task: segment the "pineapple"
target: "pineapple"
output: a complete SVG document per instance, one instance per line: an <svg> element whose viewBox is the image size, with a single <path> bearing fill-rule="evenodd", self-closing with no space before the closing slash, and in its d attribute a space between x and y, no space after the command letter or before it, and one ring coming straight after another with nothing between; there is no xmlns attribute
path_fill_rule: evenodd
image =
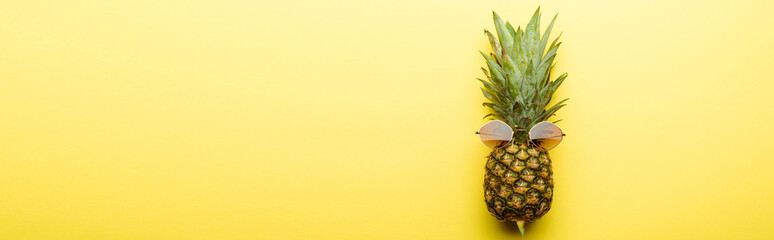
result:
<svg viewBox="0 0 774 240"><path fill-rule="evenodd" d="M487 80L477 79L483 83L482 91L488 102L482 103L486 107L491 108L492 112L483 118L492 117L503 121L514 129L514 137L512 142L491 152L485 165L484 190L486 204L490 213L500 221L516 221L522 236L524 233L524 223L535 221L547 213L551 206L554 185L551 160L547 151L529 141L528 131L532 126L553 116L564 104L567 98L549 106L553 94L566 78L567 74L563 74L551 81L550 72L554 66L553 61L561 42L557 42L558 37L546 48L551 30L555 20L555 16L541 37L540 32L540 10L539 6L523 31L520 26L515 30L510 23L502 21L498 14L493 12L496 35L484 30L494 52L488 55L483 53L488 69L482 68Z"/></svg>

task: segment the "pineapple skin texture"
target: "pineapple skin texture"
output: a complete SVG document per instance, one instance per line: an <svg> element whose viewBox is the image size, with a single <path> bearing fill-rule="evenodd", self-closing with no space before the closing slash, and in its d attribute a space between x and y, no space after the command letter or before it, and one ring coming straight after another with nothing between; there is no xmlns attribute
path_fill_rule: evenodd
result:
<svg viewBox="0 0 774 240"><path fill-rule="evenodd" d="M524 143L518 143L514 141L506 146L493 150L489 156L485 168L484 186L485 200L489 212L500 221L521 221L532 222L540 218L550 210L553 194L554 181L551 161L547 152L537 147L530 146Z"/></svg>

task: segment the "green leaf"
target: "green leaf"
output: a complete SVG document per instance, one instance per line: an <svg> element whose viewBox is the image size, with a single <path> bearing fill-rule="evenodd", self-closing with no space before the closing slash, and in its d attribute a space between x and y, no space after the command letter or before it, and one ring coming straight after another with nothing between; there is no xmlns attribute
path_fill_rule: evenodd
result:
<svg viewBox="0 0 774 240"><path fill-rule="evenodd" d="M502 62L501 60L502 65L501 67L503 68L505 73L513 73L519 76L521 75L518 69L512 59L507 53L503 52L502 55ZM513 77L515 76L511 76L509 77Z"/></svg>
<svg viewBox="0 0 774 240"><path fill-rule="evenodd" d="M567 104L562 104L568 100L570 99L568 98L566 99L564 99L555 104L550 108L543 113L540 117L541 120L539 121L543 121L547 119L551 116L555 114L555 112L559 110L561 108Z"/></svg>
<svg viewBox="0 0 774 240"><path fill-rule="evenodd" d="M537 48L539 44L540 40L539 26L540 16L540 7L538 7L532 17L530 21L525 28L524 34L526 34L522 40L522 46L526 52L527 58L531 60L537 66L541 58L542 53L539 53Z"/></svg>
<svg viewBox="0 0 774 240"><path fill-rule="evenodd" d="M520 92L524 95L528 95L527 91L534 90L535 88L536 83L534 79L534 66L532 62L529 62L527 67L525 70L524 81L520 81L522 82L521 88L524 89Z"/></svg>
<svg viewBox="0 0 774 240"><path fill-rule="evenodd" d="M491 84L491 83L479 78L475 78L478 80L483 83L484 87L491 92L493 92L497 94L499 96L505 95L502 91L495 86Z"/></svg>
<svg viewBox="0 0 774 240"><path fill-rule="evenodd" d="M561 75L556 79L556 80L550 83L550 94L553 94L563 82L569 74L565 73Z"/></svg>
<svg viewBox="0 0 774 240"><path fill-rule="evenodd" d="M487 99L491 101L495 104L501 105L499 104L501 103L497 97L485 89L483 88L481 88L483 94Z"/></svg>
<svg viewBox="0 0 774 240"><path fill-rule="evenodd" d="M516 62L516 64L523 75L523 71L524 72L527 65L528 60L526 54L525 56L525 51L523 41L523 37L524 33L519 26L516 31L515 45L514 49L515 53L515 57L514 55L513 58Z"/></svg>
<svg viewBox="0 0 774 240"><path fill-rule="evenodd" d="M558 44L551 48L546 55L536 70L536 74L535 76L537 81L541 82L539 85L544 86L543 82L550 71L551 70L553 61L556 55L556 52L560 44Z"/></svg>
<svg viewBox="0 0 774 240"><path fill-rule="evenodd" d="M508 52L512 52L513 50L513 40L512 36L500 17L496 12L493 12L493 18L494 22L500 42L501 46Z"/></svg>
<svg viewBox="0 0 774 240"><path fill-rule="evenodd" d="M561 42L560 42L557 44L552 46L546 54L546 56L541 63L541 65L546 63L550 64L551 61L553 61L557 51L561 44Z"/></svg>
<svg viewBox="0 0 774 240"><path fill-rule="evenodd" d="M529 28L530 25L532 25L537 29L539 29L540 18L541 14L540 10L540 6L538 6L538 7L533 14L533 15L531 18L527 28Z"/></svg>
<svg viewBox="0 0 774 240"><path fill-rule="evenodd" d="M541 107L545 107L551 101L552 97L551 97L554 93L567 77L567 73L565 73L561 75L554 81L550 82L546 88L544 88L545 91L544 96L546 96L541 104Z"/></svg>
<svg viewBox="0 0 774 240"><path fill-rule="evenodd" d="M481 70L483 71L487 78L491 79L491 77L488 70L482 67Z"/></svg>
<svg viewBox="0 0 774 240"><path fill-rule="evenodd" d="M556 37L552 43L551 46L552 47L557 44L558 41L561 36L562 36L563 32L560 32L559 36Z"/></svg>
<svg viewBox="0 0 774 240"><path fill-rule="evenodd" d="M517 43L516 39L517 34L516 30L514 30L513 26L508 22L506 22L506 27L511 34L512 38L513 40L514 38L514 45L516 46L518 45L518 41Z"/></svg>
<svg viewBox="0 0 774 240"><path fill-rule="evenodd" d="M555 67L555 64L551 64L545 71L545 75L543 77L540 82L540 88L543 89L548 85L550 80L551 72Z"/></svg>
<svg viewBox="0 0 774 240"><path fill-rule="evenodd" d="M526 116L525 116L521 118L518 125L523 129L528 129L532 127L532 121L530 117Z"/></svg>
<svg viewBox="0 0 774 240"><path fill-rule="evenodd" d="M502 116L504 116L508 114L496 104L492 103L483 103L483 105L492 109L498 114Z"/></svg>
<svg viewBox="0 0 774 240"><path fill-rule="evenodd" d="M497 58L498 62L502 62L502 53L503 49L491 33L487 30L484 30L485 34L487 37L489 41L491 46L494 53Z"/></svg>
<svg viewBox="0 0 774 240"><path fill-rule="evenodd" d="M540 53L542 54L545 50L548 39L552 30L552 28L558 15L557 13L553 18L549 25L545 31L541 40L541 42L539 48Z"/></svg>
<svg viewBox="0 0 774 240"><path fill-rule="evenodd" d="M547 110L547 111L556 109L557 111L560 107L561 109L561 106L566 105L563 103L569 100L569 98L566 98L562 100L553 105L552 107Z"/></svg>
<svg viewBox="0 0 774 240"><path fill-rule="evenodd" d="M496 81L492 83L502 85L502 82L504 78L503 72L501 67L496 63L494 59L487 55L482 52L480 52L487 62L487 66L489 67L489 70L492 75L492 79Z"/></svg>

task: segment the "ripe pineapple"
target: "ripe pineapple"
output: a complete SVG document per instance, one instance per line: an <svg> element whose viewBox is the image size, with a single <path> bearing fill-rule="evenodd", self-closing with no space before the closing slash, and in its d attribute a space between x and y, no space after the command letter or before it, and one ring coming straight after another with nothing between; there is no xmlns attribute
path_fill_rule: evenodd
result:
<svg viewBox="0 0 774 240"><path fill-rule="evenodd" d="M514 140L506 146L493 150L487 159L484 183L485 199L489 212L499 220L517 222L520 232L524 234L524 222L534 222L548 212L551 206L554 185L551 161L548 152L529 141L528 131L532 126L553 116L563 106L567 98L548 107L553 94L567 76L566 72L551 82L550 76L556 52L562 42L557 43L558 37L545 49L556 15L540 38L540 8L538 8L523 31L520 27L514 30L510 23L502 21L497 13L493 13L497 37L485 30L493 51L490 55L482 53L489 69L482 68L488 80L477 79L483 83L482 92L489 101L482 104L493 110L483 118L492 117L504 121L514 129Z"/></svg>

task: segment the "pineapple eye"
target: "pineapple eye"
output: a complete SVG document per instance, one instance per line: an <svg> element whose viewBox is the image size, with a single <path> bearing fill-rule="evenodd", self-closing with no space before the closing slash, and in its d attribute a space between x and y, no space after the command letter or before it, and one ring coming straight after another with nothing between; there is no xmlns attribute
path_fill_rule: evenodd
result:
<svg viewBox="0 0 774 240"><path fill-rule="evenodd" d="M538 191L532 190L530 192L529 190L527 194L528 198L535 198L539 197L540 193Z"/></svg>
<svg viewBox="0 0 774 240"><path fill-rule="evenodd" d="M508 170L510 171L507 171L505 176L508 177L514 177L516 176L515 172Z"/></svg>
<svg viewBox="0 0 774 240"><path fill-rule="evenodd" d="M487 162L486 167L491 170L492 170L496 163L496 160L493 158L489 158L489 160Z"/></svg>
<svg viewBox="0 0 774 240"><path fill-rule="evenodd" d="M510 170L508 170L502 180L506 183L509 184L513 184L513 183L517 178L516 179L517 174L514 172Z"/></svg>
<svg viewBox="0 0 774 240"><path fill-rule="evenodd" d="M524 199L517 194L512 194L508 199L508 203L512 205L513 207L520 208L524 205Z"/></svg>
<svg viewBox="0 0 774 240"><path fill-rule="evenodd" d="M527 181L530 182L532 182L535 177L534 172L533 170L529 169L524 169L521 174L522 178Z"/></svg>
<svg viewBox="0 0 774 240"><path fill-rule="evenodd" d="M499 183L494 179L490 179L488 182L488 184L489 188L494 189L499 187Z"/></svg>
<svg viewBox="0 0 774 240"><path fill-rule="evenodd" d="M538 160L535 158L531 158L527 161L527 165L528 164L530 168L536 169L540 166Z"/></svg>
<svg viewBox="0 0 774 240"><path fill-rule="evenodd" d="M541 178L537 178L535 181L536 184L545 184L545 181Z"/></svg>
<svg viewBox="0 0 774 240"><path fill-rule="evenodd" d="M517 182L516 185L516 186L521 187L525 187L529 184L525 181L521 180Z"/></svg>

